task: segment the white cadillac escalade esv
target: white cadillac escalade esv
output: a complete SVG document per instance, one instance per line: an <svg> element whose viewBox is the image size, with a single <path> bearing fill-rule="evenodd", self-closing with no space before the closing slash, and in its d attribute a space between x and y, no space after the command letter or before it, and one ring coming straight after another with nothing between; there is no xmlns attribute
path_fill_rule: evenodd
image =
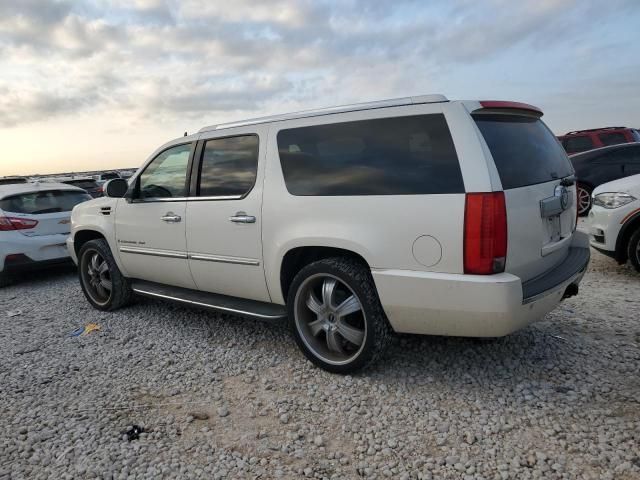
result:
<svg viewBox="0 0 640 480"><path fill-rule="evenodd" d="M282 115L206 127L196 134L179 138L159 147L130 181L112 180L105 186L107 197L84 203L74 208L68 250L79 266L80 283L89 302L100 310L112 310L126 305L136 293L255 318L287 319L297 344L312 362L332 372L351 372L373 361L383 349L391 332L484 337L503 336L529 324L554 308L563 297L574 295L589 262L588 236L576 231L576 189L573 169L562 147L540 118L543 112L525 103L491 101L449 101L441 95L428 95Z"/></svg>

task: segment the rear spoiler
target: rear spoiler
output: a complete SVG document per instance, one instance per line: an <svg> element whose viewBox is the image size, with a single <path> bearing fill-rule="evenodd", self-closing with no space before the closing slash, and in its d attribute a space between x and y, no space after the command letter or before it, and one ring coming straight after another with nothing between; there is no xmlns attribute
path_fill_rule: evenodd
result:
<svg viewBox="0 0 640 480"><path fill-rule="evenodd" d="M490 110L510 111L513 110L535 115L540 117L544 114L541 109L535 106L528 104L519 102L490 100L488 101L480 101L481 108L474 111L475 113L485 109Z"/></svg>

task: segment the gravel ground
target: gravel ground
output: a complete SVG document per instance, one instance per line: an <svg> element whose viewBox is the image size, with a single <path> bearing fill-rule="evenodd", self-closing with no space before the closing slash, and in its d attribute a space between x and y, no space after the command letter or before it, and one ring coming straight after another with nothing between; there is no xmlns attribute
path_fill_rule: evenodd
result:
<svg viewBox="0 0 640 480"><path fill-rule="evenodd" d="M110 315L93 310L83 298L73 271L61 270L34 275L0 293L0 478L160 478L410 478L529 479L577 478L640 479L640 276L596 252L578 297L568 300L542 321L508 337L490 341L455 338L404 336L396 338L386 357L377 366L353 377L332 375L311 366L298 351L282 326L249 321L147 300ZM77 338L68 333L90 322L98 323L102 329ZM139 439L129 441L124 431L133 424L145 428Z"/></svg>

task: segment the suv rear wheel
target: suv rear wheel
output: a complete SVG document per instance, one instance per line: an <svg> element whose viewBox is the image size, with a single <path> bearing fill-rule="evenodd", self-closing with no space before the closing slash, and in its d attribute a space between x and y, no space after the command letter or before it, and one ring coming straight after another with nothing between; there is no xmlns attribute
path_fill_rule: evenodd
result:
<svg viewBox="0 0 640 480"><path fill-rule="evenodd" d="M379 300L369 269L364 265L352 259L337 257L317 261L306 266L296 275L288 292L288 301L289 325L297 344L308 359L325 370L336 373L348 373L362 368L376 360L386 347L391 330Z"/></svg>
<svg viewBox="0 0 640 480"><path fill-rule="evenodd" d="M640 228L638 228L632 235L629 241L627 253L630 260L636 271L640 272Z"/></svg>
<svg viewBox="0 0 640 480"><path fill-rule="evenodd" d="M101 238L85 243L81 248L79 254L78 268L81 287L88 301L97 309L107 311L115 310L129 303L132 297L132 290L128 279L123 276L116 263L107 242Z"/></svg>

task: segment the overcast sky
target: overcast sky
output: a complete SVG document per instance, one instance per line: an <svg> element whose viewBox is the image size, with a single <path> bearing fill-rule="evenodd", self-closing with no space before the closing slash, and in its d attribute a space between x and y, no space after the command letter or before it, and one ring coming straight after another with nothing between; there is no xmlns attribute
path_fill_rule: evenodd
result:
<svg viewBox="0 0 640 480"><path fill-rule="evenodd" d="M555 132L610 125L640 126L640 0L462 0L426 1L400 0L284 1L149 0L83 1L0 0L0 175L137 166L161 143L207 124L295 110L426 93L442 93L451 99L505 99L529 102L544 109L544 119Z"/></svg>

